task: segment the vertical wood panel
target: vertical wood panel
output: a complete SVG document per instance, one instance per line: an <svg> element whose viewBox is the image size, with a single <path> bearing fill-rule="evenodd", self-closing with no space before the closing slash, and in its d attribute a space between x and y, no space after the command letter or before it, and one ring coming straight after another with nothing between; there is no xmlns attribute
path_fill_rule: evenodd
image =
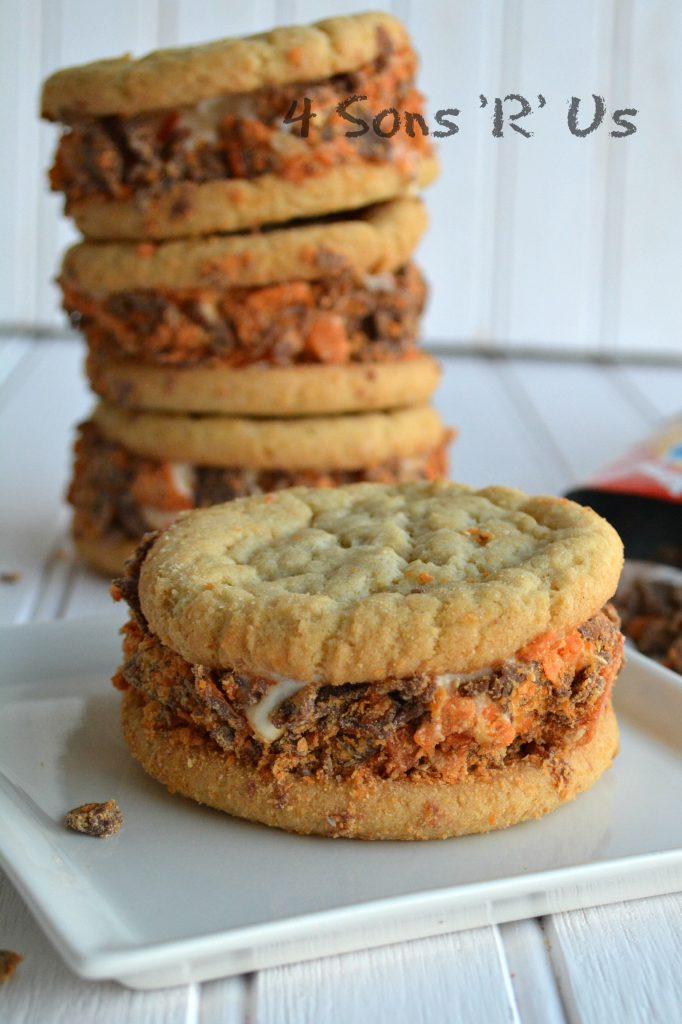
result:
<svg viewBox="0 0 682 1024"><path fill-rule="evenodd" d="M431 283L431 299L425 322L425 335L434 342L464 339L487 343L491 340L493 301L493 256L495 249L495 203L498 154L479 104L479 94L499 91L505 4L500 0L483 0L475 4L445 3L411 3L407 21L421 59L420 85L427 97L427 111L433 116L440 109L459 108L459 133L440 141L438 149L442 167L440 179L424 193L431 219L431 229L420 251L420 260Z"/></svg>
<svg viewBox="0 0 682 1024"><path fill-rule="evenodd" d="M172 41L182 45L187 45L227 36L253 33L269 29L275 22L276 5L275 0L251 0L247 3L226 3L219 0L202 0L201 4L190 0L175 0L177 7L177 39Z"/></svg>
<svg viewBox="0 0 682 1024"><path fill-rule="evenodd" d="M682 302L680 298L680 276L682 268L682 204L679 193L682 162L682 77L680 61L682 34L682 5L661 0L632 0L634 15L632 24L629 87L621 105L639 108L637 134L621 142L628 150L628 163L624 186L620 256L619 303L613 329L614 341L620 352L655 352L682 355Z"/></svg>
<svg viewBox="0 0 682 1024"><path fill-rule="evenodd" d="M2 118L3 137L6 141L2 172L3 200L0 210L0 229L3 239L3 273L1 317L29 324L35 320L35 283L37 275L36 245L37 215L37 195L41 186L40 171L39 131L36 116L37 101L36 97L40 74L40 44L42 17L40 0L26 0L25 4L17 1L3 4L0 10L2 45L2 75L10 80L3 91Z"/></svg>
<svg viewBox="0 0 682 1024"><path fill-rule="evenodd" d="M552 956L570 1020L588 1024L669 1024L680 1020L680 999L679 970L674 967L682 957L682 894L666 896L554 915L545 921ZM595 936L599 936L599 949L595 951Z"/></svg>
<svg viewBox="0 0 682 1024"><path fill-rule="evenodd" d="M347 15L368 10L392 10L391 0L379 0L370 4L364 3L360 0L281 0L278 4L278 18L280 22L306 23L338 15Z"/></svg>
<svg viewBox="0 0 682 1024"><path fill-rule="evenodd" d="M497 930L503 946L504 958L509 971L512 989L519 1017L523 1024L565 1024L565 1018L545 939L539 921L534 919L509 922L499 926Z"/></svg>
<svg viewBox="0 0 682 1024"><path fill-rule="evenodd" d="M608 106L614 98L609 95L613 0L595 4L588 0L575 0L570 5L524 0L521 8L516 68L510 68L504 87L507 93L519 92L533 105L533 113L517 123L535 134L527 139L505 127L504 138L495 142L503 149L505 165L500 183L503 194L501 222L507 225L507 237L497 246L498 280L505 280L499 291L506 307L499 308L495 336L508 338L511 346L529 344L594 350L599 344L604 232L607 149L619 143L609 138L606 118L600 129L585 138L577 138L568 130L567 115L571 96L581 97L581 116L589 125L593 93L604 95ZM546 107L539 109L538 93L545 97Z"/></svg>
<svg viewBox="0 0 682 1024"><path fill-rule="evenodd" d="M448 426L454 427L459 433L451 450L451 478L479 487L495 483L516 487L531 493L557 492L567 483L563 469L557 462L556 455L528 405L517 401L510 387L508 370L504 360L482 360L469 357L444 358L444 376L435 396L434 404Z"/></svg>
<svg viewBox="0 0 682 1024"><path fill-rule="evenodd" d="M604 226L605 239L601 286L601 324L600 337L602 348L612 355L618 348L618 331L621 319L620 309L623 265L623 222L625 214L625 185L628 167L638 141L635 136L626 138L624 146L622 140L610 139L604 176L606 192L606 202ZM630 66L632 58L632 33L633 9L632 0L621 0L614 9L610 93L616 109L633 106L629 99L630 79Z"/></svg>
<svg viewBox="0 0 682 1024"><path fill-rule="evenodd" d="M546 444L554 447L554 460L562 470L562 489L584 482L600 468L612 462L647 433L648 423L625 391L610 367L576 363L529 361L515 361L508 371L508 389L520 407L532 411L536 418L536 432L542 434Z"/></svg>
<svg viewBox="0 0 682 1024"><path fill-rule="evenodd" d="M499 958L492 927L448 935L259 972L255 980L255 1019L260 1024L317 1024L321 1022L371 1022L375 1024L392 1024L399 1021L421 1024L434 1021L480 1021L489 1024L511 1024L518 1021L508 988L506 974ZM458 969L465 962L466 972Z"/></svg>
<svg viewBox="0 0 682 1024"><path fill-rule="evenodd" d="M672 371L669 367L659 366L632 366L623 369L623 376L629 387L635 390L653 422L663 417L671 417L682 418L682 370Z"/></svg>
<svg viewBox="0 0 682 1024"><path fill-rule="evenodd" d="M44 584L49 584L54 597L49 598L45 608L58 606L65 581L60 559L53 557L63 542L68 516L63 497L70 473L72 428L91 403L80 373L80 344L56 341L47 345L34 342L28 355L3 388L0 412L0 437L21 439L20 456L13 444L0 445L0 473L7 499L3 511L2 548L0 552L3 568L21 573L16 583L0 587L0 622L29 621L39 604Z"/></svg>

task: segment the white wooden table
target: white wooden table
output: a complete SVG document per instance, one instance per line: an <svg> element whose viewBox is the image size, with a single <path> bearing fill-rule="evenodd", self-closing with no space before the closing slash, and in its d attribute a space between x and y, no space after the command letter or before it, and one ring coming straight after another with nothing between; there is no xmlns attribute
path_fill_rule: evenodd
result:
<svg viewBox="0 0 682 1024"><path fill-rule="evenodd" d="M0 948L15 949L26 957L0 995L0 1020L20 1024L115 1022L158 1024L300 1024L443 1021L607 1024L682 1022L682 894L527 920L269 970L245 977L147 993L78 980L61 963L7 880L0 876ZM437 403L445 419L461 431L452 456L452 476L472 484L503 483L538 492L560 492L598 468L682 406L682 367L624 366L459 357L445 358L445 375ZM1 474L3 501L0 570L21 572L17 582L0 584L0 621L7 623L82 616L109 609L107 584L73 561L68 550L68 513L62 498L69 472L71 430L91 403L80 374L81 348L75 341L8 339L0 343L0 388Z"/></svg>

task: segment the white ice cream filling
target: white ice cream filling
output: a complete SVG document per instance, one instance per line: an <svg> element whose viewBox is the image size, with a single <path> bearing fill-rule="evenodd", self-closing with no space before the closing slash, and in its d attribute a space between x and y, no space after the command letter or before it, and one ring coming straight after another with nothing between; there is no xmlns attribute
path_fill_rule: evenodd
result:
<svg viewBox="0 0 682 1024"><path fill-rule="evenodd" d="M307 683L284 677L281 677L270 686L264 696L254 705L247 708L245 714L255 734L266 743L272 743L281 736L284 730L275 726L271 720L271 716L284 701L305 687Z"/></svg>

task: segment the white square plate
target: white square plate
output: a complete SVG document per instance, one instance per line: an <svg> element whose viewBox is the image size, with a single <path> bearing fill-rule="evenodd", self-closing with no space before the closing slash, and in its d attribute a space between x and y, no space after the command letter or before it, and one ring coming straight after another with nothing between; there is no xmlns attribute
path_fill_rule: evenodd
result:
<svg viewBox="0 0 682 1024"><path fill-rule="evenodd" d="M682 737L682 680L632 651L616 688L623 747L612 769L589 792L544 819L487 835L427 843L378 843L299 837L234 819L168 794L130 759L118 731L118 695L107 681L119 658L118 618L95 619L4 628L0 633L0 859L40 923L72 969L88 979L114 978L134 988L172 985L496 922L682 889ZM68 832L61 824L65 811L77 804L114 797L126 818L122 833L104 841Z"/></svg>

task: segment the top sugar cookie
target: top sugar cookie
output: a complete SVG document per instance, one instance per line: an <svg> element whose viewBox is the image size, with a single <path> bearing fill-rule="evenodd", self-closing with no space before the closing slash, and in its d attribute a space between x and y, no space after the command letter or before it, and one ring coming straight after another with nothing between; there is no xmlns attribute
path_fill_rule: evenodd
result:
<svg viewBox="0 0 682 1024"><path fill-rule="evenodd" d="M370 12L346 17L336 17L307 26L290 26L243 38L229 38L195 46L154 51L139 59L132 59L130 55L63 69L50 76L44 84L41 105L42 116L52 120L67 120L74 115L129 115L176 106L184 107L215 96L248 93L264 87L309 82L354 70L374 60L386 47L401 48L409 45L405 27L388 13Z"/></svg>
<svg viewBox="0 0 682 1024"><path fill-rule="evenodd" d="M463 485L442 482L391 486L359 484L328 491L300 488L189 513L158 537L141 565L139 592L142 610L154 634L192 663L333 684L376 680L425 672L472 672L512 657L522 646L547 635L559 638L592 616L615 591L622 564L622 544L612 527L591 510L559 498L530 497L518 491L494 486L477 491Z"/></svg>
<svg viewBox="0 0 682 1024"><path fill-rule="evenodd" d="M402 24L387 15L370 13L328 20L311 26L281 28L262 35L152 53L138 60L123 58L66 69L51 76L43 86L43 116L65 122L50 175L52 189L65 193L66 209L86 237L97 239L165 239L228 232L358 208L410 193L434 180L437 170L421 94L415 88L417 60Z"/></svg>

